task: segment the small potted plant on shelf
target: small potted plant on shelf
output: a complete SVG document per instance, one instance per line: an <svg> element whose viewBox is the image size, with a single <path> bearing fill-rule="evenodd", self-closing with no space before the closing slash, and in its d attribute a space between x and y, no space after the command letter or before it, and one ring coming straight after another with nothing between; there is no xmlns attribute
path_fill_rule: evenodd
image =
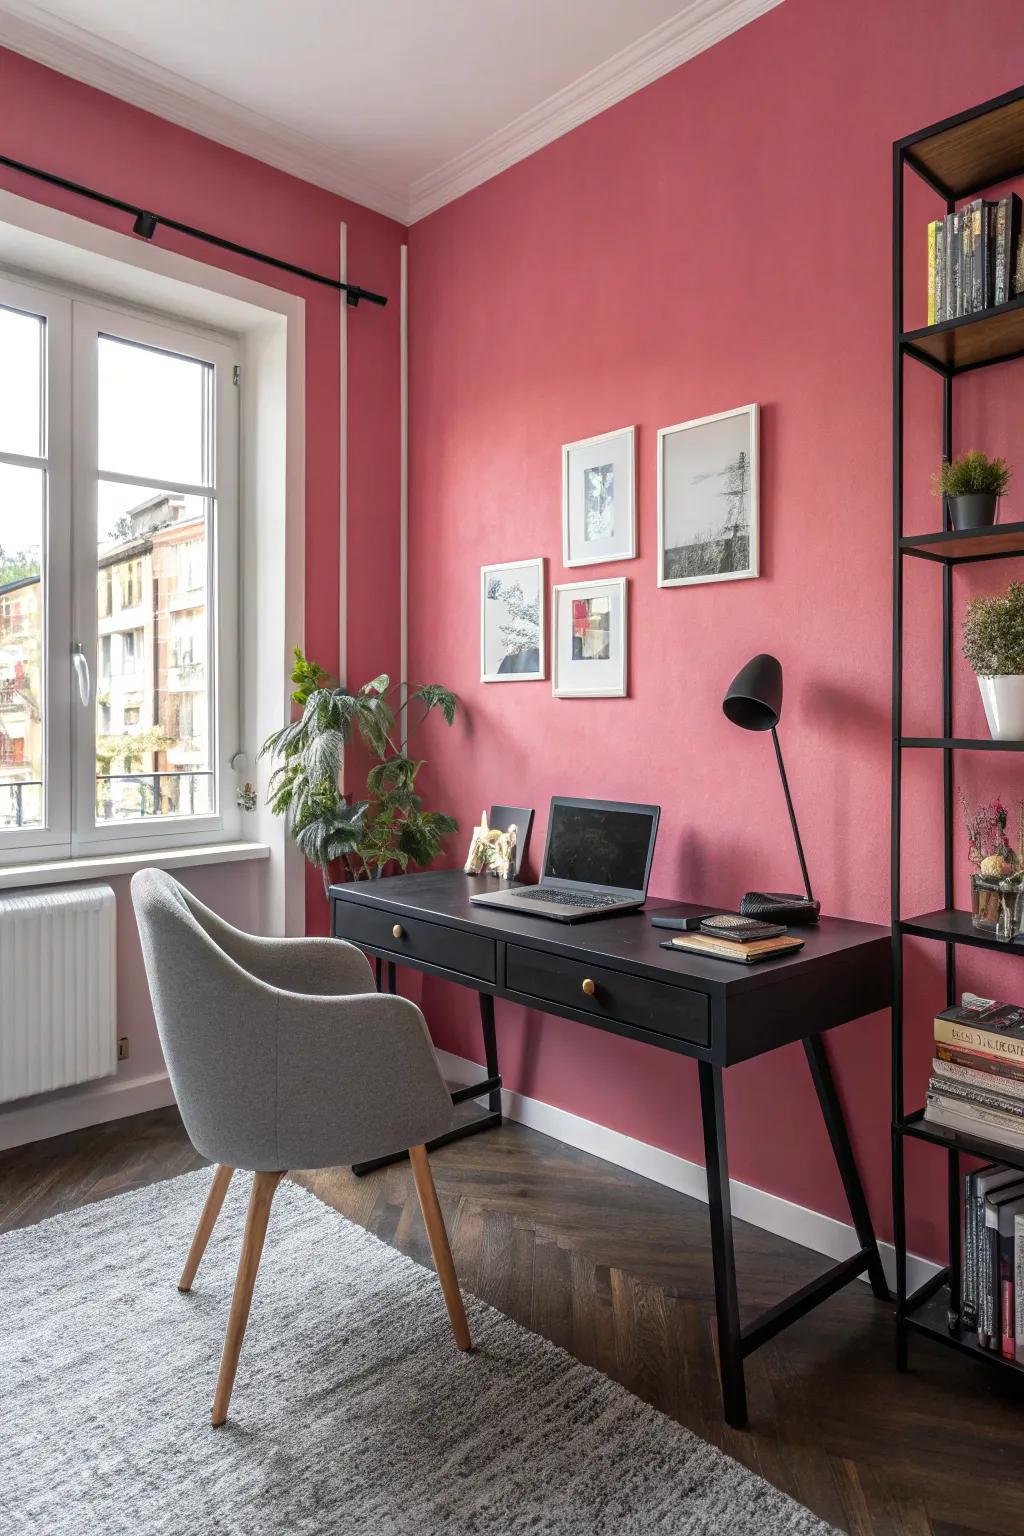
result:
<svg viewBox="0 0 1024 1536"><path fill-rule="evenodd" d="M999 498L1004 495L1012 474L1011 468L1003 458L990 459L979 451L974 450L963 453L951 461L944 461L939 472L932 477L936 495L941 497L954 529L967 530L990 526L995 523Z"/></svg>
<svg viewBox="0 0 1024 1536"><path fill-rule="evenodd" d="M1010 942L1024 929L1024 871L1020 855L1010 846L1007 836L1008 812L998 797L972 814L961 789L960 803L968 838L968 857L974 868L972 876L972 923L974 928L1004 942ZM1024 848L1024 803L1018 809L1019 841Z"/></svg>
<svg viewBox="0 0 1024 1536"><path fill-rule="evenodd" d="M1002 596L978 597L968 603L962 629L962 650L977 678L991 735L996 740L1024 740L1024 582L1013 582Z"/></svg>

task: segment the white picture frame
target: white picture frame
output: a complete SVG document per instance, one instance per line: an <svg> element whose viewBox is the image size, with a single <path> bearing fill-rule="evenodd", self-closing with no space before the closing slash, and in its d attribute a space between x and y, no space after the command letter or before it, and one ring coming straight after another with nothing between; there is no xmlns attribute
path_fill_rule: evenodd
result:
<svg viewBox="0 0 1024 1536"><path fill-rule="evenodd" d="M543 680L546 676L545 574L544 557L490 564L481 567L480 616L481 682L522 682Z"/></svg>
<svg viewBox="0 0 1024 1536"><path fill-rule="evenodd" d="M630 426L562 446L562 493L563 565L568 568L636 558L636 503L635 428Z"/></svg>
<svg viewBox="0 0 1024 1536"><path fill-rule="evenodd" d="M658 587L672 587L729 580L751 579L759 576L759 406L755 403L658 430Z"/></svg>
<svg viewBox="0 0 1024 1536"><path fill-rule="evenodd" d="M628 671L628 582L624 576L555 585L552 590L552 690L555 697L570 698L623 697L627 694ZM592 609L603 601L607 603L607 639L604 644L597 636L597 645L578 634L574 616L574 603L587 603Z"/></svg>

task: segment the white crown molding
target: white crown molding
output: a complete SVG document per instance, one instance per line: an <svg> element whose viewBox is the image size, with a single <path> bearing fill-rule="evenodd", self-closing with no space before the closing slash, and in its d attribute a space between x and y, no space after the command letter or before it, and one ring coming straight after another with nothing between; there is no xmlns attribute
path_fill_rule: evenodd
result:
<svg viewBox="0 0 1024 1536"><path fill-rule="evenodd" d="M0 7L0 45L53 69L290 174L406 224L408 199L405 190L373 180L313 139L250 110L57 17L27 0L6 0Z"/></svg>
<svg viewBox="0 0 1024 1536"><path fill-rule="evenodd" d="M782 2L778 0L693 0L679 13L561 91L471 148L405 187L376 181L318 142L53 15L30 0L4 0L0 7L0 45L240 152L408 225L474 188L707 49Z"/></svg>
<svg viewBox="0 0 1024 1536"><path fill-rule="evenodd" d="M783 0L693 0L682 11L576 81L465 152L411 183L407 221L412 224L550 143L730 35L779 4Z"/></svg>

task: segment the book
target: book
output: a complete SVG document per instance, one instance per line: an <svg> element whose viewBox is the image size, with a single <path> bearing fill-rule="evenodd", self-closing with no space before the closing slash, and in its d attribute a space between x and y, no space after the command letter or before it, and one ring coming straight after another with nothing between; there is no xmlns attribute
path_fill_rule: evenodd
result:
<svg viewBox="0 0 1024 1536"><path fill-rule="evenodd" d="M937 249L936 245L939 220L929 222L927 231L928 271L928 325L935 325L937 316Z"/></svg>
<svg viewBox="0 0 1024 1536"><path fill-rule="evenodd" d="M1007 1085L1011 1082L1024 1084L1024 1061L1019 1062L1006 1057L965 1048L960 1048L937 1042L933 1061L940 1061L947 1064L956 1064L967 1069L1003 1078Z"/></svg>
<svg viewBox="0 0 1024 1536"><path fill-rule="evenodd" d="M933 1060L931 1084L936 1087L945 1082L961 1084L972 1087L982 1095L994 1095L1024 1104L1024 1076L1008 1076L999 1071L979 1069L972 1065L945 1059L937 1055ZM996 1058L986 1058L997 1068L1001 1065ZM968 1060L972 1062L978 1058L969 1056ZM951 1053L960 1056L969 1053Z"/></svg>
<svg viewBox="0 0 1024 1536"><path fill-rule="evenodd" d="M1018 1364L1024 1365L1024 1213L1017 1212L1014 1219L1014 1273L1015 1327L1014 1331L1015 1343L1015 1358Z"/></svg>
<svg viewBox="0 0 1024 1536"><path fill-rule="evenodd" d="M999 1112L955 1100L948 1100L930 1092L926 1098L924 1120L983 1140L1016 1148L1024 1147L1024 1128Z"/></svg>
<svg viewBox="0 0 1024 1536"><path fill-rule="evenodd" d="M709 936L746 944L754 940L761 940L779 936L787 932L784 924L764 922L756 919L739 917L732 914L715 914L701 920L699 931Z"/></svg>
<svg viewBox="0 0 1024 1536"><path fill-rule="evenodd" d="M1021 1176L1018 1172L998 1165L994 1165L986 1170L979 1170L974 1177L974 1194L975 1210L974 1231L976 1330L980 1346L987 1347L988 1343L986 1297L991 1297L991 1279L990 1270L991 1250L985 1240L986 1234L985 1216L987 1195L1018 1181Z"/></svg>
<svg viewBox="0 0 1024 1536"><path fill-rule="evenodd" d="M996 1228L996 1252L998 1271L996 1279L998 1306L998 1333L1000 1352L1005 1359L1014 1360L1016 1348L1015 1261L1015 1223L1018 1215L1024 1215L1024 1185L1013 1186L1018 1192L1016 1197L999 1203Z"/></svg>
<svg viewBox="0 0 1024 1536"><path fill-rule="evenodd" d="M959 315L965 316L970 314L972 307L972 278L973 256L972 215L970 204L960 214L961 254L960 283L960 296Z"/></svg>
<svg viewBox="0 0 1024 1536"><path fill-rule="evenodd" d="M977 1219L976 1182L980 1174L996 1172L997 1164L988 1164L965 1175L964 1182L964 1220L963 1253L961 1284L961 1323L968 1332L976 1332L978 1323L977 1297L978 1289Z"/></svg>
<svg viewBox="0 0 1024 1536"><path fill-rule="evenodd" d="M1000 1227L1003 1210L1007 1204L1019 1200L1024 1194L1024 1178L1017 1172L1009 1182L987 1192L985 1198L985 1227L983 1239L985 1260L985 1287L981 1297L981 1323L979 1327L979 1344L996 1352L1001 1352L1003 1332L1003 1293L1001 1275Z"/></svg>
<svg viewBox="0 0 1024 1536"><path fill-rule="evenodd" d="M994 209L993 303L998 306L1008 301L1011 296L1011 284L1013 260L1020 228L1020 198L1014 193L997 200Z"/></svg>
<svg viewBox="0 0 1024 1536"><path fill-rule="evenodd" d="M947 297L947 318L953 319L960 315L960 285L961 249L960 214L955 212L946 216L947 235L948 292Z"/></svg>
<svg viewBox="0 0 1024 1536"><path fill-rule="evenodd" d="M734 942L700 933L682 933L663 943L661 947L669 949L681 949L739 963L749 964L797 951L803 947L805 940L789 935L743 943Z"/></svg>
<svg viewBox="0 0 1024 1536"><path fill-rule="evenodd" d="M1012 259L1013 268L1012 287L1012 296L1016 297L1024 294L1024 238L1018 237L1016 241L1015 255Z"/></svg>
<svg viewBox="0 0 1024 1536"><path fill-rule="evenodd" d="M936 1043L951 1045L962 1049L977 1050L1024 1063L1024 1010L1012 1004L997 1004L981 1012L962 1006L949 1008L934 1018L934 1036Z"/></svg>
<svg viewBox="0 0 1024 1536"><path fill-rule="evenodd" d="M987 1087L979 1087L974 1084L933 1074L929 1081L929 1091L950 1100L962 1101L1002 1112L1014 1119L1024 1120L1024 1099L1003 1093L990 1085L1000 1080L989 1077Z"/></svg>
<svg viewBox="0 0 1024 1536"><path fill-rule="evenodd" d="M985 201L979 198L970 203L968 211L971 250L970 259L970 312L980 312L989 306L989 291L987 265L988 257L987 218Z"/></svg>
<svg viewBox="0 0 1024 1536"><path fill-rule="evenodd" d="M935 276L934 291L935 323L941 322L949 317L946 312L946 227L945 220L938 220L936 224L935 249Z"/></svg>

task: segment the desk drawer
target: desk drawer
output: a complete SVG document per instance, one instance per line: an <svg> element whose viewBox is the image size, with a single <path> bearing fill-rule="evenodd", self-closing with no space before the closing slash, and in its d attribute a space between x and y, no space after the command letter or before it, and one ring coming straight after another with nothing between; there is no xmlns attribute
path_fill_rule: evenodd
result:
<svg viewBox="0 0 1024 1536"><path fill-rule="evenodd" d="M506 986L510 990L536 998L538 1006L543 1008L545 1000L703 1046L710 1045L709 999L703 993L651 980L626 972L605 969L535 950L509 945L506 956Z"/></svg>
<svg viewBox="0 0 1024 1536"><path fill-rule="evenodd" d="M496 949L494 941L479 935L420 920L397 916L384 910L346 900L336 900L333 904L333 935L373 949L386 951L400 962L404 958L449 970L493 984L496 978Z"/></svg>

